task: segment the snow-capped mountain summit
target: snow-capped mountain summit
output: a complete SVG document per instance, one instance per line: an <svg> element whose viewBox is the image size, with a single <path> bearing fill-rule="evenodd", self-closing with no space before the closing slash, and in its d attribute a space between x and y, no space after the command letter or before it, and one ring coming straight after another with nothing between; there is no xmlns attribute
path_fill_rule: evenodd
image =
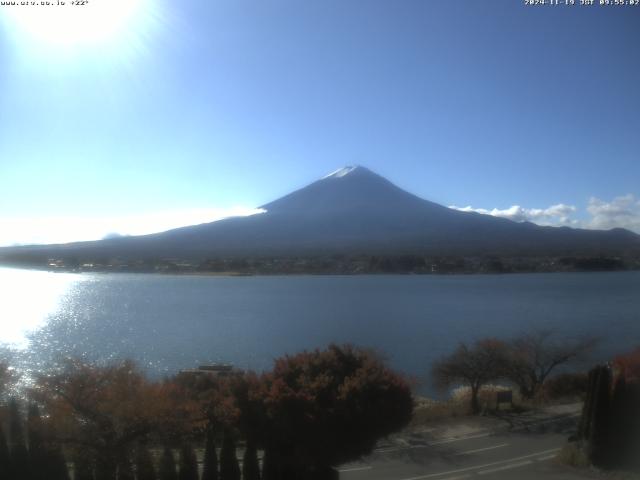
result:
<svg viewBox="0 0 640 480"><path fill-rule="evenodd" d="M640 252L640 236L625 230L600 231L545 227L469 212L457 211L423 199L405 191L365 167L347 165L308 185L261 207L266 212L259 215L231 218L205 224L181 228L157 234L54 246L26 247L22 249L0 249L0 254L39 255L43 257L119 258L132 259L184 258L199 259L222 257L294 256L347 253L354 254L396 254L413 253L431 255L468 255L485 254L508 255L565 255L634 252Z"/></svg>
<svg viewBox="0 0 640 480"><path fill-rule="evenodd" d="M412 204L416 201L423 205L425 201L402 190L381 176L364 167L358 166L350 166L341 168L301 189L295 191L279 199L260 207L272 213L296 212L308 219L312 215L334 215L340 212L365 210L382 212L392 209L405 209L411 207L405 203L410 200Z"/></svg>
<svg viewBox="0 0 640 480"><path fill-rule="evenodd" d="M359 169L363 169L365 167L355 166L345 166L334 171L322 178L341 178Z"/></svg>

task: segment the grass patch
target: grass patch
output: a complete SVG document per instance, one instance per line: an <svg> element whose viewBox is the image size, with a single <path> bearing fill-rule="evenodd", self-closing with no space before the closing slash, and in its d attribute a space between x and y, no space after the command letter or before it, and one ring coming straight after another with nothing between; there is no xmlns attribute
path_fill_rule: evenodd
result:
<svg viewBox="0 0 640 480"><path fill-rule="evenodd" d="M561 449L556 458L559 463L577 468L586 468L590 466L590 462L585 453L576 443L569 443Z"/></svg>
<svg viewBox="0 0 640 480"><path fill-rule="evenodd" d="M457 401L451 400L441 402L429 399L422 398L418 398L415 405L411 425L416 426L431 423L435 421L466 416L468 413L468 406Z"/></svg>

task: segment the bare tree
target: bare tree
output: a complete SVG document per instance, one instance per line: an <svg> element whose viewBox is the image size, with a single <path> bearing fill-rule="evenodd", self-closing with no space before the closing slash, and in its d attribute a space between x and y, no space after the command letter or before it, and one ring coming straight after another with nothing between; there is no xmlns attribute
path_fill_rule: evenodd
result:
<svg viewBox="0 0 640 480"><path fill-rule="evenodd" d="M525 334L512 340L509 345L510 349L509 361L507 365L508 369L508 378L518 387L523 398L533 399L539 392L545 381L554 369L560 366L585 357L593 348L597 340L593 337L573 338L560 338L551 330L540 330Z"/></svg>
<svg viewBox="0 0 640 480"><path fill-rule="evenodd" d="M450 355L443 358L435 363L432 368L432 374L436 387L443 389L456 385L464 385L471 388L471 412L477 414L480 410L478 395L481 387L489 382L503 377L505 373L505 366L508 359L508 346L502 341L490 338L477 341L470 347L463 343Z"/></svg>

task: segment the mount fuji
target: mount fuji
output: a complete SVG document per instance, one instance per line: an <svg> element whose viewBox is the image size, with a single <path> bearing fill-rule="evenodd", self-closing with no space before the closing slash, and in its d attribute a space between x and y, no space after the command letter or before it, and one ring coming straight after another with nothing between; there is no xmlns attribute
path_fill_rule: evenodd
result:
<svg viewBox="0 0 640 480"><path fill-rule="evenodd" d="M489 255L514 256L551 255L615 255L640 253L640 236L622 228L605 231L540 226L471 212L457 211L423 199L405 191L365 167L350 166L341 168L303 188L262 206L263 213L245 217L234 217L199 225L185 227L150 235L114 238L91 242L6 248L0 249L0 259L25 258L77 258L88 261L116 258L127 260L170 259L201 260L211 258L353 254Z"/></svg>

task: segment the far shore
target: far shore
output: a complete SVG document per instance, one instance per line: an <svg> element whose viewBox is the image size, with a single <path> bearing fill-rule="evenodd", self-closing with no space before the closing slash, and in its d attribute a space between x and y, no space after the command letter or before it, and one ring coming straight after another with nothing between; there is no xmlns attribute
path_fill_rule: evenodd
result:
<svg viewBox="0 0 640 480"><path fill-rule="evenodd" d="M419 276L486 275L530 274L539 273L578 273L635 272L640 271L640 265L629 266L625 268L613 268L609 269L601 268L588 269L570 268L555 268L506 269L475 269L432 271L395 270L389 271L363 270L305 270L277 269L251 271L233 270L205 270L170 268L147 269L139 268L78 267L31 265L8 263L0 263L0 268L6 268L39 271L54 273L91 273L110 274L115 273L178 276L227 277L252 277L259 276L263 277L280 276L362 276L367 275L386 276L397 275L406 276L415 275Z"/></svg>

